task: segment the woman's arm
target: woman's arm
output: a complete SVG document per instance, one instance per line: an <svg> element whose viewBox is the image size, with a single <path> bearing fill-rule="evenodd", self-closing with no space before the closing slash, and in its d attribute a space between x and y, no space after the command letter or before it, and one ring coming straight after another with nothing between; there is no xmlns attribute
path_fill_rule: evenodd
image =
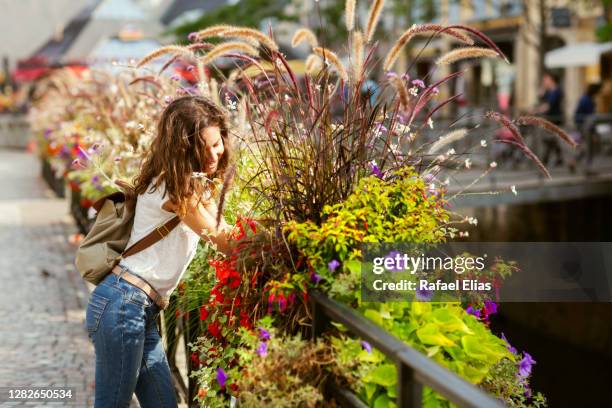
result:
<svg viewBox="0 0 612 408"><path fill-rule="evenodd" d="M216 245L218 250L229 256L234 243L229 237L230 228L222 217L218 232L216 229L216 207L213 199L207 203L203 201L198 202L197 198L193 198L189 202L187 213L181 220L202 238L207 241L210 241ZM173 205L168 206L174 211Z"/></svg>

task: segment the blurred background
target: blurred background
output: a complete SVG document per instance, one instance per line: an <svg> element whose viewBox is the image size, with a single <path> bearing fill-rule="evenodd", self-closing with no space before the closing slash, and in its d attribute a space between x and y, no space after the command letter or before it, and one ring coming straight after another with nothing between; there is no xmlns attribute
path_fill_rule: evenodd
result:
<svg viewBox="0 0 612 408"><path fill-rule="evenodd" d="M451 192L461 190L479 175L483 166L495 161L498 168L469 187L472 194L459 197L453 205L458 212L479 219L468 235L475 241L612 241L612 66L612 0L388 0L377 37L382 49L388 48L405 29L415 23L467 24L489 35L509 58L509 63L491 59L463 60L448 70L465 69L465 75L453 81L446 93L464 95L442 112L435 125L441 128L462 117L468 122L490 108L512 116L528 113L541 115L562 127L580 146L575 150L568 150L557 141L535 132L525 134L526 140L551 173L553 179L547 181L528 159L514 150L492 145L452 181ZM343 24L344 1L320 0L281 1L249 0L0 0L0 61L0 188L0 225L4 255L7 271L21 264L55 262L59 271L70 263L73 246L65 246L61 259L37 257L27 250L37 238L47 250L54 239L82 231L79 218L82 211L48 165L29 154L33 149L27 116L38 83L57 69L68 68L77 72L98 68L114 71L165 44L186 42L189 33L221 22L272 31L289 60L301 61L309 54L306 47L291 48L291 37L300 26L311 26L324 44L345 44ZM503 331L515 346L529 350L537 361L532 385L546 395L551 406L603 406L612 375L612 304L587 302L577 303L503 303L492 323L494 330ZM453 47L451 41L443 37L415 41L400 58L395 71L408 71L412 78L426 78L434 67L436 58ZM52 366L59 360L48 361L51 378L60 370L68 381L77 372L86 377L84 387L91 392L90 345L82 341L77 347L88 349L61 368ZM9 339L7 318L21 298L18 293L3 300L0 322L2 337ZM22 347L38 348L35 355L65 352L60 340L40 350L39 341L25 342L14 339ZM20 363L15 361L0 371L0 379L13 378ZM482 133L504 138L503 130L474 122ZM86 301L78 276L71 277L75 292L66 294ZM15 239L28 222L36 226L35 238L27 234ZM369 3L358 2L357 16L364 23ZM54 210L36 206L44 198L56 197ZM188 83L190 73L177 65L168 74L178 74ZM15 257L15 245L23 245L23 257ZM74 336L79 336L78 318L74 318ZM42 367L38 358L31 361L33 370ZM374 82L384 76L384 72L372 72ZM2 349L0 358L7 361L9 351ZM506 194L487 194L502 190Z"/></svg>

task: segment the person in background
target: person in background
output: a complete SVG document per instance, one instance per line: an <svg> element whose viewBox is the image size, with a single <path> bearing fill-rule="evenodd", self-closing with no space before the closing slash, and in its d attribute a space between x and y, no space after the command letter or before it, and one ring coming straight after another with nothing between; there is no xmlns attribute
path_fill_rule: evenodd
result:
<svg viewBox="0 0 612 408"><path fill-rule="evenodd" d="M563 103L563 91L559 85L557 77L550 72L546 72L543 77L540 93L540 103L536 108L534 113L540 115L558 126L563 125L562 101ZM563 161L561 148L556 137L548 134L543 134L542 138L544 149L542 158L543 164L547 166L553 155L557 156L554 165L560 165Z"/></svg>
<svg viewBox="0 0 612 408"><path fill-rule="evenodd" d="M574 122L578 130L580 130L588 117L596 112L596 107L595 98L600 88L600 84L589 84L584 94L582 95L577 104L574 115Z"/></svg>

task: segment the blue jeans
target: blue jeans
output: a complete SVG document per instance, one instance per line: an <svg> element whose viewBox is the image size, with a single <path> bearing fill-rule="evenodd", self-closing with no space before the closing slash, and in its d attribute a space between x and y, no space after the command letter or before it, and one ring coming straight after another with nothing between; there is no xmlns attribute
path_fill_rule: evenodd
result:
<svg viewBox="0 0 612 408"><path fill-rule="evenodd" d="M157 407L177 408L176 396L167 359L156 322L160 309L143 291L111 272L95 289L90 296L86 312L86 329L95 349L95 408L120 407L129 407L134 391L142 408Z"/></svg>

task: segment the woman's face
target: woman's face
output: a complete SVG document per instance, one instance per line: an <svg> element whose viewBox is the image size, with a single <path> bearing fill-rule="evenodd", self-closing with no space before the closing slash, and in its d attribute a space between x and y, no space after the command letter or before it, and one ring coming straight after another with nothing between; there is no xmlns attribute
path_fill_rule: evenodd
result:
<svg viewBox="0 0 612 408"><path fill-rule="evenodd" d="M204 172L209 175L214 174L217 170L220 161L224 152L224 146L219 127L217 126L211 126L204 129L202 135L205 142L205 156L206 160Z"/></svg>

